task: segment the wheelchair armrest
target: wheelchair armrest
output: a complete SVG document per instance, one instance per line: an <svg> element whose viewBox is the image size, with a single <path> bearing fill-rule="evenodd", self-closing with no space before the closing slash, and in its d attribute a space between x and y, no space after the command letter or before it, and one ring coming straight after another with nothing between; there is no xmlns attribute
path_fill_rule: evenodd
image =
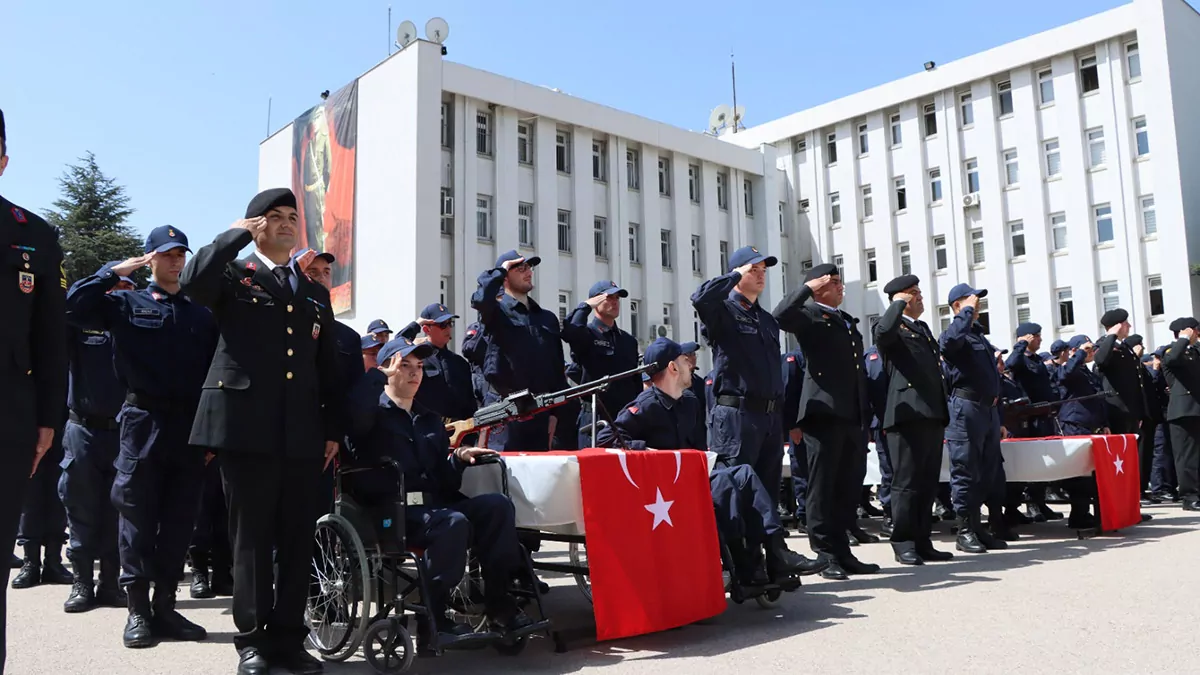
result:
<svg viewBox="0 0 1200 675"><path fill-rule="evenodd" d="M392 471L397 478L403 478L403 469L397 461L389 457L385 456L374 462L364 464L356 463L350 466L339 466L338 473L343 475L347 474L378 470L382 469Z"/></svg>

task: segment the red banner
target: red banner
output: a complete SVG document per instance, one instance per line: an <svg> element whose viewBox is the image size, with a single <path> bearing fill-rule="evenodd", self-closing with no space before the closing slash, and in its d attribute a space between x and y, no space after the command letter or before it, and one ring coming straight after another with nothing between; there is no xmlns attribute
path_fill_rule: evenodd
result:
<svg viewBox="0 0 1200 675"><path fill-rule="evenodd" d="M1141 523L1140 498L1141 485L1137 436L1133 434L1119 435L1091 435L1093 460L1095 468L1101 519L1102 531L1113 531Z"/></svg>

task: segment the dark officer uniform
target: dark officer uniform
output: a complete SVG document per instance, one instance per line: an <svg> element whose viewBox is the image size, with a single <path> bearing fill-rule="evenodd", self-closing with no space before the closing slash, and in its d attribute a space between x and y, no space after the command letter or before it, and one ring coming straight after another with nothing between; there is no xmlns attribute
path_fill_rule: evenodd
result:
<svg viewBox="0 0 1200 675"><path fill-rule="evenodd" d="M1166 420L1173 450L1178 482L1178 491L1184 510L1200 511L1200 395L1193 392L1200 392L1200 351L1196 348L1194 340L1178 337L1180 331L1190 328L1196 330L1200 325L1195 318L1185 317L1172 322L1170 327L1177 339L1165 352L1163 363L1170 391Z"/></svg>
<svg viewBox="0 0 1200 675"><path fill-rule="evenodd" d="M211 313L182 292L173 296L154 281L145 290L108 292L120 279L106 264L98 272L75 283L67 298L67 319L80 329L108 330L114 338L117 371L128 392L120 415L120 449L115 465L117 473L112 486L112 500L119 513L119 548L122 567L121 584L127 589L130 614L124 635L126 647L148 647L156 635L196 641L206 637L204 629L187 621L174 610L175 596L200 500L205 451L188 443L204 373L216 345L217 333ZM145 243L146 253L188 247L184 233L167 225L152 230ZM154 583L153 609L149 597L149 584Z"/></svg>
<svg viewBox="0 0 1200 675"><path fill-rule="evenodd" d="M1139 462L1141 486L1143 497L1151 503L1160 503L1149 491L1154 451L1154 438L1157 427L1163 422L1162 412L1156 405L1152 371L1146 365L1147 358L1142 335L1132 334L1124 341L1132 351L1141 346L1144 353L1138 358L1140 367L1138 373L1141 380L1141 390L1143 398L1143 413L1138 431ZM1136 357L1138 352L1134 351Z"/></svg>
<svg viewBox="0 0 1200 675"><path fill-rule="evenodd" d="M946 385L942 374L939 347L925 322L903 315L908 303L898 299L890 304L875 328L875 340L886 369L886 401L882 406L881 425L888 437L888 449L895 471L892 477L891 511L893 523L891 542L898 562L915 565L952 558L952 554L935 550L931 540L933 505L937 492L943 454L942 441L949 418ZM919 279L914 275L904 275L889 282L883 290L889 297L919 284Z"/></svg>
<svg viewBox="0 0 1200 675"><path fill-rule="evenodd" d="M119 584L120 562L117 544L118 515L110 496L115 476L114 466L120 447L119 425L116 420L125 399L126 391L116 372L113 339L109 331L72 328L68 329L68 349L70 368L68 400L70 418L64 432L64 455L58 493L68 518L70 535L67 557L72 563L74 586L63 608L68 612L86 611L98 603L107 606L125 606L127 600ZM99 586L92 587L96 560L100 562ZM133 284L130 278L120 280Z"/></svg>
<svg viewBox="0 0 1200 675"><path fill-rule="evenodd" d="M65 511L57 490L62 474L64 427L55 428L51 447L42 460L27 487L17 533L17 545L23 548L24 554L21 571L12 579L13 589L31 588L40 584L71 584L74 576L62 565L62 547L67 541L67 521Z"/></svg>
<svg viewBox="0 0 1200 675"><path fill-rule="evenodd" d="M1087 367L1087 353L1079 348L1091 341L1086 335L1076 335L1068 344L1070 349L1076 350L1064 365L1055 372L1056 382L1066 401L1059 409L1059 421L1064 435L1089 435L1100 433L1102 429L1109 426L1106 402L1100 398L1078 401L1069 400L1097 394L1103 392L1103 383L1099 374Z"/></svg>
<svg viewBox="0 0 1200 675"><path fill-rule="evenodd" d="M771 486L773 503L778 503L778 488L781 484L783 450L780 405L783 393L779 324L770 313L735 290L742 275L732 270L726 274L704 282L691 296L692 303L706 330L714 350L713 385L713 405L709 413L708 448L733 464L751 465L765 486ZM730 257L730 270L749 264L765 263L768 268L778 263L776 257L763 255L751 247L742 247Z"/></svg>
<svg viewBox="0 0 1200 675"><path fill-rule="evenodd" d="M781 328L795 335L808 361L799 412L799 423L804 432L808 452L809 478L807 499L808 529L811 546L830 566L822 573L826 578L844 579L846 572L864 574L878 571L878 565L863 564L850 554L847 532L856 528L856 510L860 499L866 453L863 443L864 425L868 423L866 381L863 371L863 340L851 316L842 310L818 304L813 298L813 290L805 283L789 293L775 309L774 314ZM806 282L828 275L839 276L838 268L830 263L814 267L806 276Z"/></svg>
<svg viewBox="0 0 1200 675"><path fill-rule="evenodd" d="M483 341L487 346L482 371L487 387L484 393L484 405L496 402L515 392L526 389L534 393L548 393L565 389L566 385L559 321L555 313L544 309L530 297L527 305L503 291L507 273L502 267L505 262L522 258L514 251L508 251L498 258L495 267L482 273L478 280L479 286L472 297L472 305L478 312L486 331ZM549 422L552 415L557 417L556 429L570 423L569 418L552 409L529 420L510 423L501 428L489 430L487 447L498 450L544 451L550 449ZM540 258L535 256L524 261L532 267L540 263Z"/></svg>
<svg viewBox="0 0 1200 675"><path fill-rule="evenodd" d="M1123 342L1118 344L1116 335L1105 335L1096 342L1094 362L1103 377L1104 391L1108 394L1109 420L1112 433L1119 434L1137 433L1139 421L1144 417L1144 397L1141 391L1142 378L1139 372L1141 365L1131 347ZM1118 308L1107 312L1101 318L1101 323L1107 330L1128 320L1127 310Z"/></svg>
<svg viewBox="0 0 1200 675"><path fill-rule="evenodd" d="M783 361L783 377L785 390L782 411L782 418L787 439L792 488L795 505L794 513L798 530L807 532L807 518L806 501L808 482L808 457L805 440L802 435L799 443L792 443L790 437L791 431L800 429L799 418L799 407L802 396L806 362L802 351L798 348L785 353Z"/></svg>
<svg viewBox="0 0 1200 675"><path fill-rule="evenodd" d="M530 622L506 593L510 580L523 566L515 525L514 505L502 494L488 494L470 498L461 495L462 474L466 467L451 451L442 416L414 404L411 411L404 410L383 391L388 379L381 370L371 369L356 385L349 402L350 434L355 452L352 462L375 466L387 457L399 462L409 503L404 512L407 543L423 549L432 597L425 599L440 631L453 634L466 632L448 621L444 608L447 593L459 583L466 569L468 545L479 558L484 576L485 601L489 617L510 630ZM353 474L349 490L370 509L386 508L399 498L399 487L395 475L383 470ZM423 359L433 354L433 345L415 345L399 335L380 350L380 363L412 354Z"/></svg>
<svg viewBox="0 0 1200 675"><path fill-rule="evenodd" d="M477 410L471 377L471 367L466 359L447 348L439 348L431 344L435 352L423 360L424 370L422 384L417 393L416 402L426 409L452 420L468 420ZM424 307L419 318L439 324L460 318L448 310L445 305L435 303ZM413 341L421 334L421 324L414 321L400 331L399 335Z"/></svg>
<svg viewBox="0 0 1200 675"><path fill-rule="evenodd" d="M4 350L3 365L0 369L0 385L6 393L5 405L0 410L0 539L10 546L15 538L25 491L34 457L39 428L57 429L62 427L67 383L66 330L63 313L65 277L62 267L62 254L55 231L42 219L0 197L0 237L7 246L3 247L9 276L0 293L5 311L5 320L0 328L0 349ZM7 571L4 584L0 585L0 618L6 618ZM5 621L0 626L0 672L5 664ZM0 112L0 142L7 144L2 112Z"/></svg>
<svg viewBox="0 0 1200 675"><path fill-rule="evenodd" d="M573 361L582 369L580 384L594 381L602 377L637 368L640 348L635 338L615 324L608 326L592 315L593 309L584 301L570 313L562 326L562 340L569 345ZM642 390L639 378L626 378L615 382L596 396L604 414L596 418L610 417L632 401ZM608 279L593 284L588 293L588 299L601 294L627 298L629 292ZM592 423L591 399L583 400L578 425L582 428ZM592 446L591 434L579 433L578 444L581 449Z"/></svg>
<svg viewBox="0 0 1200 675"><path fill-rule="evenodd" d="M958 518L957 548L966 552L983 552L990 548L1004 548L1006 544L984 531L980 522L982 505L1003 502L1004 493L999 410L997 406L1001 385L995 349L987 339L983 328L974 321L976 310L964 306L938 341L944 360L950 398L949 407L950 419L945 432L946 447L950 457L952 502ZM975 289L966 284L958 284L951 290L946 303L950 305L969 295L986 296L987 290Z"/></svg>
<svg viewBox="0 0 1200 675"><path fill-rule="evenodd" d="M212 308L222 337L201 391L191 442L218 453L229 513L234 563L233 615L238 632L233 641L245 661L254 653L274 662L307 665L302 645L308 633L304 622L315 522L325 504L313 498L320 484L326 443L343 441L339 408L344 390L340 380L329 292L303 275L290 260L288 266L275 266L257 251L238 261L237 254L252 241L251 231L235 227L220 234L189 261L180 279L184 288L195 300ZM297 206L295 197L289 189L271 189L257 195L246 208L246 219L267 215L272 209Z"/></svg>
<svg viewBox="0 0 1200 675"><path fill-rule="evenodd" d="M884 511L884 534L889 534L892 525L891 508L891 491L894 474L888 448L887 437L882 428L882 419L887 408L888 376L877 345L873 345L864 351L864 370L867 381L867 395L871 419L868 434L870 442L874 442L880 473L880 483L878 487L878 496ZM864 504L869 504L869 488L864 486Z"/></svg>
<svg viewBox="0 0 1200 675"><path fill-rule="evenodd" d="M487 389L487 384L483 371L486 359L487 343L485 336L485 328L480 322L470 324L467 328L461 349L464 357L470 366L472 387L477 408L481 406Z"/></svg>

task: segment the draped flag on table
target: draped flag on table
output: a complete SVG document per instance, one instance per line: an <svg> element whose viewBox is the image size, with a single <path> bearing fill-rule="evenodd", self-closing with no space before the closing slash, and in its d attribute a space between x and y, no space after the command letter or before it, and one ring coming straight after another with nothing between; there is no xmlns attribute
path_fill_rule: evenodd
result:
<svg viewBox="0 0 1200 675"><path fill-rule="evenodd" d="M1141 523L1140 500L1141 487L1137 436L1133 434L1119 435L1094 435L1090 437L1097 484L1102 531L1112 531Z"/></svg>
<svg viewBox="0 0 1200 675"><path fill-rule="evenodd" d="M722 613L726 604L706 454L693 450L628 452L616 450L590 449L578 453L588 560L598 640L607 640L670 629Z"/></svg>

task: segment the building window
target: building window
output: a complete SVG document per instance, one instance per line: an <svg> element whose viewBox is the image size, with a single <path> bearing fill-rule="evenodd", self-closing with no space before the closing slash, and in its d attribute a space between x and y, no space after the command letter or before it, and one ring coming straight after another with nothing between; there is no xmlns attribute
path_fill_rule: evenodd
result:
<svg viewBox="0 0 1200 675"><path fill-rule="evenodd" d="M700 334L700 329L701 323L697 312L693 311L693 341L699 343L701 339Z"/></svg>
<svg viewBox="0 0 1200 675"><path fill-rule="evenodd" d="M802 272L806 273L811 270L813 266L813 262L810 258L802 261L801 270Z"/></svg>
<svg viewBox="0 0 1200 675"><path fill-rule="evenodd" d="M1119 286L1117 282L1113 281L1111 282L1104 282L1100 284L1100 292L1102 304L1102 312L1107 312L1120 307Z"/></svg>
<svg viewBox="0 0 1200 675"><path fill-rule="evenodd" d="M1039 89L1039 97L1041 105L1047 105L1055 101L1053 74L1051 69L1047 69L1038 72L1037 76Z"/></svg>
<svg viewBox="0 0 1200 675"><path fill-rule="evenodd" d="M441 235L453 235L454 231L453 200L452 188L441 187L440 226Z"/></svg>
<svg viewBox="0 0 1200 675"><path fill-rule="evenodd" d="M1016 311L1016 320L1018 324L1030 322L1031 316L1030 297L1026 294L1014 295L1014 303Z"/></svg>
<svg viewBox="0 0 1200 675"><path fill-rule="evenodd" d="M594 247L596 258L608 259L608 235L607 222L606 218L600 217L594 217Z"/></svg>
<svg viewBox="0 0 1200 675"><path fill-rule="evenodd" d="M1005 170L1006 186L1015 186L1019 184L1019 175L1018 152L1014 149L1004 151L1003 156Z"/></svg>
<svg viewBox="0 0 1200 675"><path fill-rule="evenodd" d="M808 212L809 208L809 198L801 198L798 202L798 212L803 213Z"/></svg>
<svg viewBox="0 0 1200 675"><path fill-rule="evenodd" d="M831 225L837 225L841 223L840 195L837 193L830 193L829 198L831 222Z"/></svg>
<svg viewBox="0 0 1200 675"><path fill-rule="evenodd" d="M1099 89L1099 76L1096 56L1091 56L1082 58L1079 63L1081 92L1085 95Z"/></svg>
<svg viewBox="0 0 1200 675"><path fill-rule="evenodd" d="M558 245L558 251L568 253L572 252L572 245L573 239L572 234L571 211L559 209L557 213Z"/></svg>
<svg viewBox="0 0 1200 675"><path fill-rule="evenodd" d="M719 242L719 263L722 273L728 272L729 257L728 242L723 240Z"/></svg>
<svg viewBox="0 0 1200 675"><path fill-rule="evenodd" d="M1149 311L1151 316L1161 316L1165 314L1165 309L1162 285L1162 280L1160 275L1155 275L1147 278L1147 284L1149 292Z"/></svg>
<svg viewBox="0 0 1200 675"><path fill-rule="evenodd" d="M658 190L661 196L670 196L670 160L660 156L658 159Z"/></svg>
<svg viewBox="0 0 1200 675"><path fill-rule="evenodd" d="M1133 120L1133 124L1136 142L1137 157L1143 157L1148 155L1150 151L1148 141L1147 123L1145 117L1140 117Z"/></svg>
<svg viewBox="0 0 1200 675"><path fill-rule="evenodd" d="M864 252L864 256L866 263L866 275L868 284L877 282L877 263L875 249L868 249Z"/></svg>
<svg viewBox="0 0 1200 675"><path fill-rule="evenodd" d="M447 307L453 312L452 295L450 291L452 287L452 279L448 276L441 276L439 283L439 303Z"/></svg>
<svg viewBox="0 0 1200 675"><path fill-rule="evenodd" d="M788 263L780 263L781 276L782 282L782 288L787 289L789 288L789 281L790 277L788 271Z"/></svg>
<svg viewBox="0 0 1200 675"><path fill-rule="evenodd" d="M629 302L630 334L636 339L640 339L641 335L640 326L640 301L631 299Z"/></svg>
<svg viewBox="0 0 1200 675"><path fill-rule="evenodd" d="M633 190L640 190L640 155L638 150L628 149L626 154L627 172L627 179L628 189Z"/></svg>
<svg viewBox="0 0 1200 675"><path fill-rule="evenodd" d="M478 111L476 115L477 121L477 132L476 141L478 154L486 156L492 156L492 117L490 113L486 112Z"/></svg>
<svg viewBox="0 0 1200 675"><path fill-rule="evenodd" d="M1141 78L1140 56L1137 42L1133 42L1125 45L1126 58L1127 62L1128 76L1130 81L1136 80Z"/></svg>
<svg viewBox="0 0 1200 675"><path fill-rule="evenodd" d="M556 130L555 138L556 140L556 170L561 173L569 174L571 169L570 165L571 157L571 135L569 131L561 130Z"/></svg>
<svg viewBox="0 0 1200 675"><path fill-rule="evenodd" d="M565 322L568 315L572 309L570 298L570 291L560 290L558 293L558 310L560 322Z"/></svg>
<svg viewBox="0 0 1200 675"><path fill-rule="evenodd" d="M1013 114L1014 107L1010 81L1004 81L997 84L997 90L999 102L998 108L999 116L1004 117Z"/></svg>
<svg viewBox="0 0 1200 675"><path fill-rule="evenodd" d="M937 135L937 121L935 104L924 104L923 111L923 116L926 138Z"/></svg>
<svg viewBox="0 0 1200 675"><path fill-rule="evenodd" d="M700 191L699 187L700 175L700 167L697 165L689 165L688 170L688 176L689 198L693 203L700 203Z"/></svg>
<svg viewBox="0 0 1200 675"><path fill-rule="evenodd" d="M662 229L660 232L660 241L661 263L662 268L667 270L672 269L672 239L670 230Z"/></svg>
<svg viewBox="0 0 1200 675"><path fill-rule="evenodd" d="M976 316L975 323L983 329L985 335L990 333L990 316L988 310L988 303L986 297L979 300L976 312Z"/></svg>
<svg viewBox="0 0 1200 675"><path fill-rule="evenodd" d="M889 123L890 125L891 144L894 148L900 146L902 142L902 135L901 118L899 112L891 114Z"/></svg>
<svg viewBox="0 0 1200 675"><path fill-rule="evenodd" d="M912 270L910 246L907 242L899 244L901 274L911 274Z"/></svg>
<svg viewBox="0 0 1200 675"><path fill-rule="evenodd" d="M836 254L832 256L831 262L838 268L841 272L844 268L844 256L840 254Z"/></svg>
<svg viewBox="0 0 1200 675"><path fill-rule="evenodd" d="M593 140L592 145L593 179L599 181L606 182L607 178L607 145L605 141L601 140Z"/></svg>
<svg viewBox="0 0 1200 675"><path fill-rule="evenodd" d="M906 211L907 205L905 179L901 176L894 179L894 186L896 198L897 211Z"/></svg>
<svg viewBox="0 0 1200 675"><path fill-rule="evenodd" d="M979 192L980 186L978 167L978 163L977 159L969 159L965 161L966 181L966 189L967 193L975 193Z"/></svg>
<svg viewBox="0 0 1200 675"><path fill-rule="evenodd" d="M1114 234L1112 216L1112 210L1110 204L1103 204L1094 207L1094 218L1097 241L1100 244L1114 241Z"/></svg>
<svg viewBox="0 0 1200 675"><path fill-rule="evenodd" d="M1026 254L1025 237L1023 225L1023 221L1017 221L1009 222L1008 226L1011 246L1011 254L1013 258L1023 258Z"/></svg>
<svg viewBox="0 0 1200 675"><path fill-rule="evenodd" d="M518 161L523 164L532 165L534 160L532 124L520 122L517 125L517 139Z"/></svg>
<svg viewBox="0 0 1200 675"><path fill-rule="evenodd" d="M794 144L794 154L800 156L796 159L799 163L804 161L803 155L806 153L807 142L806 144L806 138L798 138Z"/></svg>
<svg viewBox="0 0 1200 675"><path fill-rule="evenodd" d="M935 269L939 271L945 271L948 267L948 253L946 243L946 237L941 235L933 237L933 241L935 265Z"/></svg>
<svg viewBox="0 0 1200 675"><path fill-rule="evenodd" d="M951 309L948 305L938 305L939 328L939 332L943 332L948 329L952 320Z"/></svg>
<svg viewBox="0 0 1200 675"><path fill-rule="evenodd" d="M1053 177L1058 176L1061 172L1061 164L1059 142L1057 138L1044 141L1043 146L1047 177Z"/></svg>
<svg viewBox="0 0 1200 675"><path fill-rule="evenodd" d="M984 234L981 228L970 229L971 252L973 265L983 265L986 261L984 242Z"/></svg>
<svg viewBox="0 0 1200 675"><path fill-rule="evenodd" d="M869 147L868 128L867 124L864 123L857 126L858 135L859 155L867 155L869 152Z"/></svg>
<svg viewBox="0 0 1200 675"><path fill-rule="evenodd" d="M1096 168L1102 166L1106 163L1106 152L1103 128L1087 130L1086 135L1089 154L1089 164L1090 168Z"/></svg>
<svg viewBox="0 0 1200 675"><path fill-rule="evenodd" d="M477 237L481 240L490 241L493 235L492 224L492 200L490 196L484 195L477 195Z"/></svg>
<svg viewBox="0 0 1200 675"><path fill-rule="evenodd" d="M866 220L873 217L873 202L872 189L870 185L865 185L860 188L862 207L863 219Z"/></svg>
<svg viewBox="0 0 1200 675"><path fill-rule="evenodd" d="M1059 328L1066 328L1074 326L1074 313L1072 292L1072 288L1063 288L1056 291L1058 303L1059 323Z"/></svg>
<svg viewBox="0 0 1200 675"><path fill-rule="evenodd" d="M691 240L691 263L692 271L697 274L701 273L702 266L701 264L702 260L701 237L697 235L692 235Z"/></svg>
<svg viewBox="0 0 1200 675"><path fill-rule="evenodd" d="M674 338L675 336L673 328L673 313L674 315L673 305L669 303L664 303L663 307L662 326L668 327L669 331L667 337Z"/></svg>
<svg viewBox="0 0 1200 675"><path fill-rule="evenodd" d="M446 102L441 102L441 146L448 148L452 148L452 109L452 103Z"/></svg>
<svg viewBox="0 0 1200 675"><path fill-rule="evenodd" d="M728 210L728 174L721 172L717 172L717 201L719 210Z"/></svg>
<svg viewBox="0 0 1200 675"><path fill-rule="evenodd" d="M533 204L521 202L518 206L518 229L519 243L521 246L533 248L534 244Z"/></svg>
<svg viewBox="0 0 1200 675"><path fill-rule="evenodd" d="M787 237L787 231L785 225L785 216L786 202L778 202L778 218L781 237Z"/></svg>
<svg viewBox="0 0 1200 675"><path fill-rule="evenodd" d="M1143 196L1140 200L1143 231L1145 235L1152 235L1157 233L1154 196Z"/></svg>
<svg viewBox="0 0 1200 675"><path fill-rule="evenodd" d="M1050 214L1053 251L1059 251L1066 250L1068 244L1066 220L1065 214L1062 213Z"/></svg>
<svg viewBox="0 0 1200 675"><path fill-rule="evenodd" d="M749 179L745 179L743 183L744 212L747 217L753 217L754 213L753 204L753 190L752 183Z"/></svg>
<svg viewBox="0 0 1200 675"><path fill-rule="evenodd" d="M972 95L970 92L959 95L959 103L961 122L962 128L967 128L973 126L974 121Z"/></svg>
<svg viewBox="0 0 1200 675"><path fill-rule="evenodd" d="M942 188L940 168L934 168L929 171L930 197L932 203L938 203L942 201Z"/></svg>
<svg viewBox="0 0 1200 675"><path fill-rule="evenodd" d="M833 165L837 163L837 154L836 133L832 133L827 136L827 165Z"/></svg>
<svg viewBox="0 0 1200 675"><path fill-rule="evenodd" d="M629 257L631 264L640 264L641 260L640 251L641 247L640 242L640 225L636 223L630 223L628 227L628 237Z"/></svg>

